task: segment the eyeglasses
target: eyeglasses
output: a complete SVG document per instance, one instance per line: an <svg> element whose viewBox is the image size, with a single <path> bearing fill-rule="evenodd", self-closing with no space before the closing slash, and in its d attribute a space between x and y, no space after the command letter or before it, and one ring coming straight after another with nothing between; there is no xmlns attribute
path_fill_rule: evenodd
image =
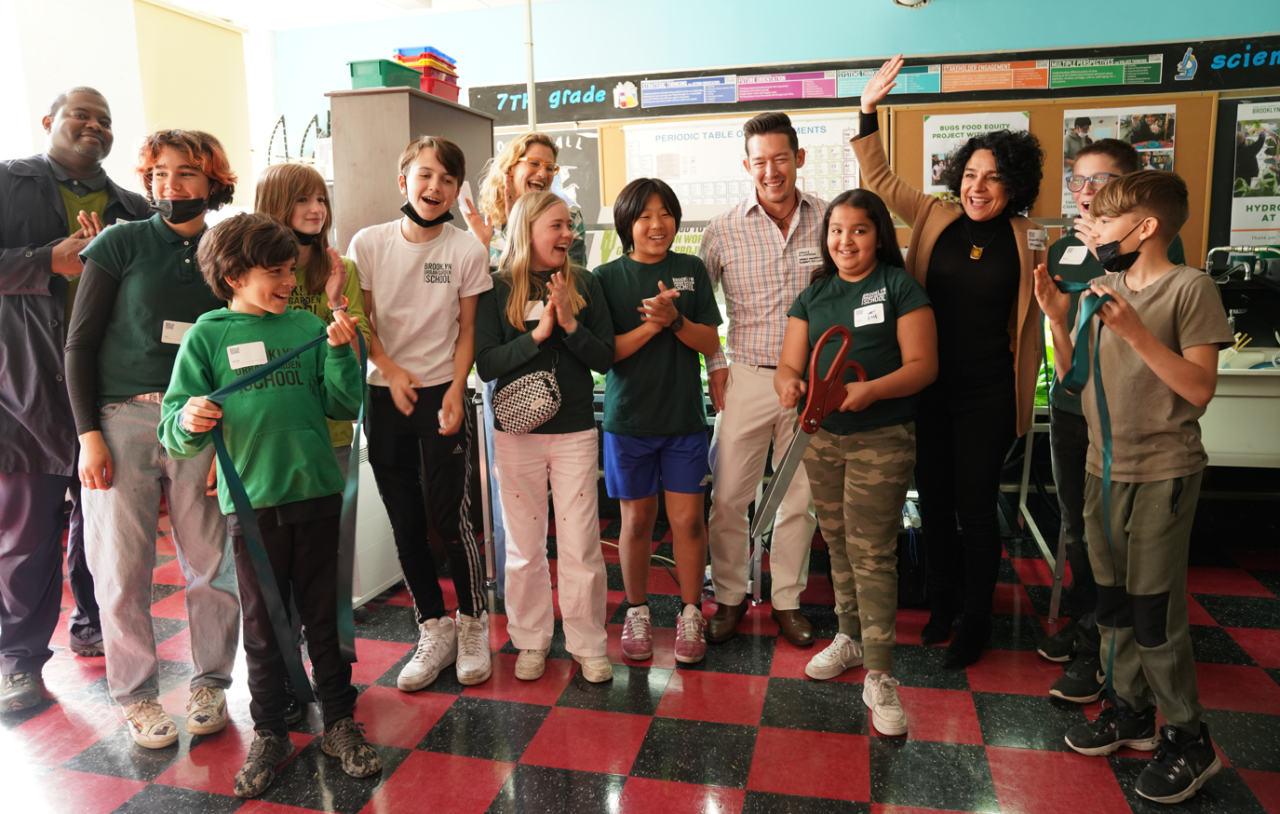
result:
<svg viewBox="0 0 1280 814"><path fill-rule="evenodd" d="M538 172L545 167L549 173L556 174L560 169L560 165L543 161L535 158L526 157L522 157L516 160L527 164L531 172Z"/></svg>
<svg viewBox="0 0 1280 814"><path fill-rule="evenodd" d="M1099 190L1107 184L1110 179L1121 177L1120 175L1102 172L1104 173L1097 173L1091 176L1073 175L1069 176L1067 180L1067 186L1070 191L1074 192L1078 192L1082 190L1087 182L1094 191Z"/></svg>

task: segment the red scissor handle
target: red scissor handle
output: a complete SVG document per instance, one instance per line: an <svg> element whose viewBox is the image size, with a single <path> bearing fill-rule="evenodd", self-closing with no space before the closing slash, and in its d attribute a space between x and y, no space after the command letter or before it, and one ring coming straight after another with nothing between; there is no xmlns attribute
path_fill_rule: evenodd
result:
<svg viewBox="0 0 1280 814"><path fill-rule="evenodd" d="M845 371L852 369L861 383L867 380L865 371L860 364L854 361L846 361L851 343L851 331L843 325L837 325L825 331L812 350L809 368L810 377L807 402L800 419L800 427L808 434L816 433L824 417L838 410L847 395L844 380ZM821 353L830 339L837 334L841 337L841 345L825 376L820 379L816 378Z"/></svg>

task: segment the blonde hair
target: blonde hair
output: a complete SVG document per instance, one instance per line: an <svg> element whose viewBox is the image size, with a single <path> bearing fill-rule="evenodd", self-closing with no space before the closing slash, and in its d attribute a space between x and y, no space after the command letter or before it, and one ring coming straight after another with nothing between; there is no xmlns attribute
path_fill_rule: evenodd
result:
<svg viewBox="0 0 1280 814"><path fill-rule="evenodd" d="M333 210L326 183L320 173L310 166L292 163L270 165L260 174L255 193L255 212L268 216L290 229L293 210L298 199L309 194L320 194L324 200L326 213L321 231L312 244L303 287L311 295L324 291L332 271L328 258L329 232L333 223ZM304 254L307 247L301 247Z"/></svg>
<svg viewBox="0 0 1280 814"><path fill-rule="evenodd" d="M505 178L533 144L540 144L550 149L554 159L558 157L558 148L550 137L540 132L523 133L513 139L489 164L481 187L479 205L482 214L489 216L492 226L503 226L507 220L507 212L505 202L506 183Z"/></svg>
<svg viewBox="0 0 1280 814"><path fill-rule="evenodd" d="M508 242L500 260L500 277L511 289L506 309L506 317L517 330L525 331L525 309L533 294L539 299L545 298L547 293L543 284L532 277L533 265L532 229L536 221L557 205L567 206L562 199L551 192L529 192L520 197L512 211L508 232ZM581 270L574 267L567 257L561 267L554 270L562 273L568 288L569 300L574 316L586 305L586 300L578 290L578 280Z"/></svg>
<svg viewBox="0 0 1280 814"><path fill-rule="evenodd" d="M1095 196L1090 205L1090 214L1095 217L1115 217L1139 210L1158 219L1157 235L1170 243L1189 218L1188 190L1185 182L1172 171L1146 170L1127 174L1106 184Z"/></svg>

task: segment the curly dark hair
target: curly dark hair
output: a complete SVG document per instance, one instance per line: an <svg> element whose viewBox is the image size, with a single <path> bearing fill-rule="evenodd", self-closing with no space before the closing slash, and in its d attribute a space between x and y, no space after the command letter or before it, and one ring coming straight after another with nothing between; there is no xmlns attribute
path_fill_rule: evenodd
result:
<svg viewBox="0 0 1280 814"><path fill-rule="evenodd" d="M197 250L197 261L205 281L219 299L230 302L235 295L235 289L227 282L246 276L253 267L269 268L288 262L296 262L300 252L296 238L290 229L268 215L256 213L241 213L220 222L203 235Z"/></svg>
<svg viewBox="0 0 1280 814"><path fill-rule="evenodd" d="M838 269L831 254L827 239L833 212L841 205L864 210L875 227L877 238L876 258L881 263L902 268L904 264L903 256L899 247L892 217L882 199L872 191L864 189L845 190L829 203L823 220L820 249L824 264L813 271L808 283L812 284L822 279L838 274Z"/></svg>
<svg viewBox="0 0 1280 814"><path fill-rule="evenodd" d="M948 157L941 179L952 193L959 197L965 166L977 150L988 150L992 152L999 172L1010 197L1003 214L1012 215L1030 209L1038 196L1043 173L1044 153L1037 138L1029 132L1018 132L999 130L971 138Z"/></svg>

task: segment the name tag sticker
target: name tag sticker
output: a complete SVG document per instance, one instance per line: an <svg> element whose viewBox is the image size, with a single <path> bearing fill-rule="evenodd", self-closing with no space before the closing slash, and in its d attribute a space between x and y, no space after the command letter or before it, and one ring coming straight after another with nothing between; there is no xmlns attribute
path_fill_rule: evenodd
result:
<svg viewBox="0 0 1280 814"><path fill-rule="evenodd" d="M525 317L525 322L535 322L540 320L545 309L545 304L541 301L533 301L526 304Z"/></svg>
<svg viewBox="0 0 1280 814"><path fill-rule="evenodd" d="M1046 247L1048 230L1032 229L1027 232L1028 247L1031 251L1043 251Z"/></svg>
<svg viewBox="0 0 1280 814"><path fill-rule="evenodd" d="M1088 254L1088 249L1084 246L1073 246L1066 249L1061 257L1060 262L1065 265L1081 265Z"/></svg>
<svg viewBox="0 0 1280 814"><path fill-rule="evenodd" d="M164 320L162 324L162 329L161 342L167 344L180 344L183 337L188 330L193 327L193 323Z"/></svg>
<svg viewBox="0 0 1280 814"><path fill-rule="evenodd" d="M803 267L822 266L823 261L820 250L816 248L798 248L797 255L799 265Z"/></svg>
<svg viewBox="0 0 1280 814"><path fill-rule="evenodd" d="M884 303L877 303L859 308L854 310L854 324L855 328L870 324L883 323L885 320L884 307Z"/></svg>
<svg viewBox="0 0 1280 814"><path fill-rule="evenodd" d="M227 349L230 366L234 371L247 367L265 365L268 361L267 353L263 341L259 341L230 346Z"/></svg>

